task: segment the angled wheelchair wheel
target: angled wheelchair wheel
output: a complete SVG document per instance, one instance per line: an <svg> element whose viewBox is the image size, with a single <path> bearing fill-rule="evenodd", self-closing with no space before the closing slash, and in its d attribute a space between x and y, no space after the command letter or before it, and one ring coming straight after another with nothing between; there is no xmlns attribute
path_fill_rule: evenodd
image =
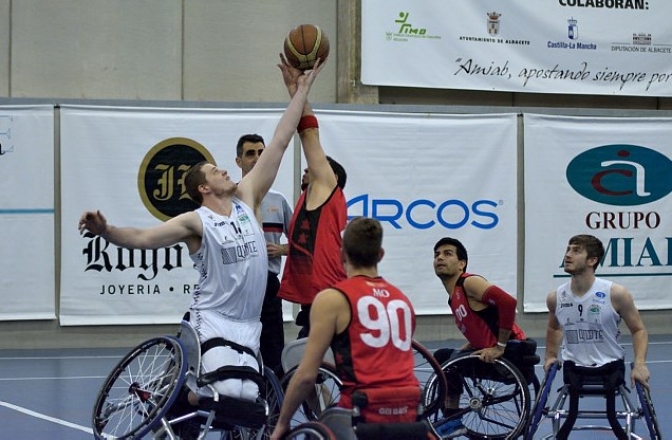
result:
<svg viewBox="0 0 672 440"><path fill-rule="evenodd" d="M414 358L415 364L414 368L416 376L422 388L422 400L424 408L422 418L429 418L438 412L442 407L446 396L447 382L441 366L428 349L418 342L414 340L412 342L412 348L414 352Z"/></svg>
<svg viewBox="0 0 672 440"><path fill-rule="evenodd" d="M314 391L306 401L302 402L292 419L291 424L294 427L309 421L316 421L324 410L338 402L340 395L340 390L342 386L342 382L338 376L335 369L331 364L322 363L319 369ZM281 382L283 391L286 392L289 383L297 370L298 365L288 371L284 376Z"/></svg>
<svg viewBox="0 0 672 440"><path fill-rule="evenodd" d="M239 429L246 431L247 437L240 435L239 438L248 438L252 440L269 440L270 436L275 428L282 404L283 400L283 392L281 384L274 371L264 365L264 385L263 390L260 390L260 399L266 402L268 406L268 417L266 425L259 429Z"/></svg>
<svg viewBox="0 0 672 440"><path fill-rule="evenodd" d="M336 436L334 434L327 426L320 422L314 421L306 422L295 427L285 436L285 440L336 440Z"/></svg>
<svg viewBox="0 0 672 440"><path fill-rule="evenodd" d="M538 429L539 425L545 414L544 411L549 409L547 407L548 398L551 392L552 385L557 372L559 368L559 363L555 362L546 373L540 387L540 391L537 393L534 404L532 408L530 420L525 437L526 440L533 440L534 436Z"/></svg>
<svg viewBox="0 0 672 440"><path fill-rule="evenodd" d="M661 440L661 435L658 422L649 389L643 386L638 381L636 384L636 389L639 401L642 408L642 412L651 440Z"/></svg>
<svg viewBox="0 0 672 440"><path fill-rule="evenodd" d="M459 395L459 412L450 418L461 416L462 423L466 429L466 436L470 438L504 439L515 438L524 433L530 413L530 394L528 385L517 368L509 361L502 358L496 359L494 363L486 363L480 360L478 356L473 354L466 354L447 361L442 365L448 384L448 394Z"/></svg>
<svg viewBox="0 0 672 440"><path fill-rule="evenodd" d="M161 424L161 420L177 397L185 379L186 359L181 343L175 338L168 335L147 340L130 351L116 366L106 379L97 397L93 411L93 432L96 439L131 439L140 438Z"/></svg>

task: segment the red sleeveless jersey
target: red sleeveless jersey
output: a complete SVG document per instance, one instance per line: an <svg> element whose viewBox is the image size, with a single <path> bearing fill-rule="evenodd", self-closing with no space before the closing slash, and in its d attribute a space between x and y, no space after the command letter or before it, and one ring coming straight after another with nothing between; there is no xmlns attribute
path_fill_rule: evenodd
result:
<svg viewBox="0 0 672 440"><path fill-rule="evenodd" d="M411 346L415 323L415 315L411 302L400 290L380 277L355 276L339 283L333 287L345 295L350 304L351 320L346 330L334 336L331 345L334 354L337 372L344 384L338 405L347 408L352 408L352 393L358 389L412 386L419 387L414 371L414 356Z"/></svg>
<svg viewBox="0 0 672 440"><path fill-rule="evenodd" d="M463 286L464 280L474 274L463 273L457 283L452 294L449 298L448 303L453 313L455 324L465 337L471 346L476 349L488 348L496 345L498 341L499 329L499 313L497 308L489 306L484 309L479 311L475 311L470 308ZM509 339L519 340L523 340L527 338L519 326L514 323Z"/></svg>
<svg viewBox="0 0 672 440"><path fill-rule="evenodd" d="M341 234L347 224L347 207L346 200L341 188L337 186L324 204L314 210L306 210L306 192L302 192L290 224L289 235L289 253L286 260L278 297L296 303L307 305L312 304L314 297L321 291L347 278L340 256L340 251L342 240Z"/></svg>

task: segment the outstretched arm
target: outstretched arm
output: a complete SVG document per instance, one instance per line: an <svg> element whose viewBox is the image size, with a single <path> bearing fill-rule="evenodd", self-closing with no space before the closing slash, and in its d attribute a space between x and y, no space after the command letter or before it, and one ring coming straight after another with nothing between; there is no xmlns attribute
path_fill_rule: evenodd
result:
<svg viewBox="0 0 672 440"><path fill-rule="evenodd" d="M337 184L337 179L327 159L319 138L319 128L313 127L299 131L303 150L311 176L308 193L309 199L309 205L321 205L329 196ZM282 63L280 67L283 74L284 81L290 95L293 96L296 92L294 84L301 71L291 66L281 54ZM307 99L303 108L302 117L316 117Z"/></svg>
<svg viewBox="0 0 672 440"><path fill-rule="evenodd" d="M104 215L99 211L88 211L83 213L79 220L78 227L81 234L87 230L106 239L117 246L134 249L154 249L173 245L179 242L186 242L192 252L192 246L199 245L202 234L202 224L196 212L189 212L182 214L156 226L148 228L118 227L110 225Z"/></svg>
<svg viewBox="0 0 672 440"><path fill-rule="evenodd" d="M312 70L305 71L295 78L295 91L289 104L282 116L277 126L272 139L267 145L254 168L240 181L238 188L238 197L257 210L276 177L284 153L295 131L306 103L308 94L316 77L322 69L318 61ZM283 70L283 63L278 65ZM282 57L282 63L286 62Z"/></svg>

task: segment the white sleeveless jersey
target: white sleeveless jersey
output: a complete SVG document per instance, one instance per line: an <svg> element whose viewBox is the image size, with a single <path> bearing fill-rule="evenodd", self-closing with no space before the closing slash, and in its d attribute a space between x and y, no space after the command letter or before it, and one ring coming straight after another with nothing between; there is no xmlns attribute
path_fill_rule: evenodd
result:
<svg viewBox="0 0 672 440"><path fill-rule="evenodd" d="M557 290L556 316L563 329L563 338L562 357L563 361L571 360L580 366L599 366L624 358L624 349L618 342L620 334L619 324L621 318L614 309L611 302L611 292L612 282L597 277L589 291L581 297L574 295L571 290L571 281L561 285Z"/></svg>
<svg viewBox="0 0 672 440"><path fill-rule="evenodd" d="M194 254L190 255L200 276L198 286L194 294L190 308L196 310L214 310L232 320L245 321L259 319L266 287L268 264L266 247L263 232L251 208L237 198L233 198L231 217L222 216L205 207L201 207L196 210L203 222L203 234L201 248Z"/></svg>

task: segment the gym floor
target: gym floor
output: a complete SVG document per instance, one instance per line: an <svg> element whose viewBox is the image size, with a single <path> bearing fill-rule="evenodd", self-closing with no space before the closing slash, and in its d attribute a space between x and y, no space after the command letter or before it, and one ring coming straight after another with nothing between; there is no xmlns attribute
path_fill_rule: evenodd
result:
<svg viewBox="0 0 672 440"><path fill-rule="evenodd" d="M122 349L17 350L0 350L0 439L63 440L83 440L92 438L91 419L92 407L104 379L120 359L129 351L130 347ZM648 365L652 376L651 391L662 434L672 433L672 420L669 416L672 405L672 335L651 335L650 339ZM591 432L575 432L570 438L587 439L614 438L610 433ZM462 341L433 342L424 342L429 349L445 346L458 347ZM632 358L632 349L629 339L624 339L623 344L626 348L627 360ZM641 422L637 424L637 432L645 438L645 429ZM538 351L543 360L544 347L540 346ZM561 380L558 375L555 382L560 386ZM544 376L540 367L537 375ZM543 424L540 432L545 433ZM602 425L602 421L592 422Z"/></svg>

